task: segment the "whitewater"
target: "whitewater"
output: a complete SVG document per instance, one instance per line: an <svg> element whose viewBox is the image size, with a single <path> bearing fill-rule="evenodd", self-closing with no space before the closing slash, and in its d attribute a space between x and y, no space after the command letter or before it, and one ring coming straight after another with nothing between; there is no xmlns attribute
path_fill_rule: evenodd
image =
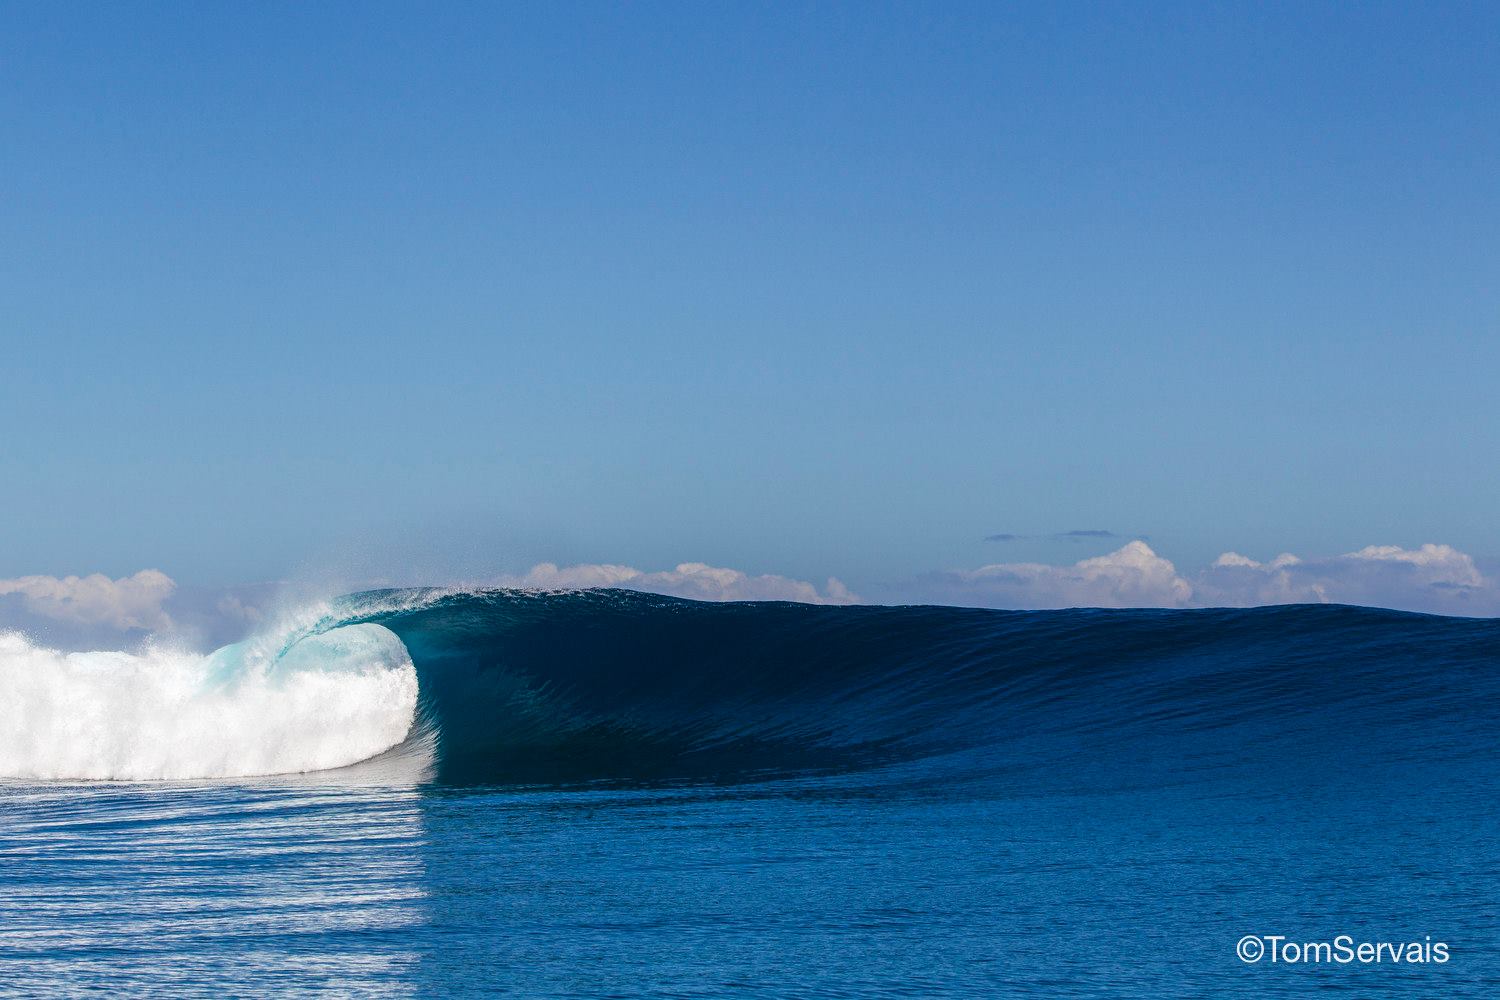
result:
<svg viewBox="0 0 1500 1000"><path fill-rule="evenodd" d="M403 644L392 632L376 624L355 624L299 638L283 650L264 640L233 644L206 655L150 643L142 652L62 652L38 645L19 633L0 633L0 776L25 779L122 780L233 778L340 768L369 758L405 741L414 724L418 692L417 673Z"/></svg>

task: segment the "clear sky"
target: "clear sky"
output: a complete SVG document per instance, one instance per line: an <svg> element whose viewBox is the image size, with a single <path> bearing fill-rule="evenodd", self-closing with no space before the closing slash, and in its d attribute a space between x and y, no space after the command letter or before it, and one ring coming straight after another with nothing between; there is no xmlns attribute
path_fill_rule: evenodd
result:
<svg viewBox="0 0 1500 1000"><path fill-rule="evenodd" d="M686 560L865 586L915 573L1021 558L1063 563L1117 547L1119 540L1053 541L1056 532L1105 529L1193 566L1231 548L1255 559L1441 541L1484 558L1500 552L1500 7L1482 4L1000 4L62 5L0 5L0 577L162 568L184 585L265 580L352 556L404 577L521 569L538 559L667 567Z"/></svg>

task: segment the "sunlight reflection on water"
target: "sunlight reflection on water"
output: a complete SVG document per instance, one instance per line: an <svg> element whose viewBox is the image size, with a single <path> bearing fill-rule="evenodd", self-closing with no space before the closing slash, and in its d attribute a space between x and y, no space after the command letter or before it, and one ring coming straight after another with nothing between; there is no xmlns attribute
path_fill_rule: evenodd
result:
<svg viewBox="0 0 1500 1000"><path fill-rule="evenodd" d="M356 772L342 784L293 778L229 784L0 785L0 979L17 993L102 990L114 994L220 995L231 981L237 994L302 989L316 982L339 993L372 996L410 996L410 970L417 960L409 930L424 921L423 826L416 787L364 785Z"/></svg>

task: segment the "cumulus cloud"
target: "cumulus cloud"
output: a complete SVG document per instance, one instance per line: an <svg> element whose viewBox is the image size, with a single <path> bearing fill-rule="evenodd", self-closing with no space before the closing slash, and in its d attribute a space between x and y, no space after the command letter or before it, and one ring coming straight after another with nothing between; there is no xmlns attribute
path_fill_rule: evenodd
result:
<svg viewBox="0 0 1500 1000"><path fill-rule="evenodd" d="M1371 546L1339 556L1305 560L1288 553L1263 563L1232 552L1225 553L1199 577L1194 591L1197 604L1239 606L1293 603L1345 603L1452 614L1483 615L1500 614L1500 585L1480 572L1472 557L1448 545L1426 544L1412 550L1393 546Z"/></svg>
<svg viewBox="0 0 1500 1000"><path fill-rule="evenodd" d="M1500 582L1483 574L1472 557L1448 545L1427 544L1411 550L1395 546L1372 546L1334 557L1306 559L1287 553L1263 563L1234 552L1225 552L1211 566L1187 576L1138 539L1109 554L1064 566L1029 563L997 563L974 569L931 574L907 589L906 597L926 601L1023 609L1074 607L1237 607L1298 603L1343 603L1447 614L1481 616L1500 615Z"/></svg>
<svg viewBox="0 0 1500 1000"><path fill-rule="evenodd" d="M1156 554L1148 545L1138 539L1111 553L1065 566L1030 563L996 563L975 569L933 574L921 581L926 600L1025 609L1076 607L1182 607L1190 603L1193 587L1177 573L1172 563Z"/></svg>
<svg viewBox="0 0 1500 1000"><path fill-rule="evenodd" d="M590 564L562 567L549 563L535 565L526 575L502 579L503 585L545 590L563 590L613 587L707 601L779 600L815 604L854 604L860 600L835 578L829 578L822 593L814 584L776 575L751 576L737 570L712 566L702 563L682 563L671 571L646 572L627 566L608 564Z"/></svg>
<svg viewBox="0 0 1500 1000"><path fill-rule="evenodd" d="M100 573L82 577L29 576L0 580L0 597L18 597L27 613L72 625L101 626L123 630L136 629L160 630L170 627L172 622L163 605L176 588L174 581L159 570L147 569L128 577L113 580Z"/></svg>

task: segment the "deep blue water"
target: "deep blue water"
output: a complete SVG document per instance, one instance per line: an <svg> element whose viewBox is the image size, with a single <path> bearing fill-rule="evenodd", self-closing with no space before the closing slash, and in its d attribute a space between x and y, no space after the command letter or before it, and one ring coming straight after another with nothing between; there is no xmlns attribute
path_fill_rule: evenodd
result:
<svg viewBox="0 0 1500 1000"><path fill-rule="evenodd" d="M401 637L419 670L422 721L409 746L343 771L250 780L170 783L17 783L0 786L0 988L20 994L97 991L104 994L683 997L1033 997L1500 996L1499 623L1327 606L1225 611L1003 612L937 608L827 608L780 604L709 605L611 591L578 594L362 594L318 628L377 621ZM1445 944L1448 962L1240 961L1235 944L1247 933L1302 943Z"/></svg>

